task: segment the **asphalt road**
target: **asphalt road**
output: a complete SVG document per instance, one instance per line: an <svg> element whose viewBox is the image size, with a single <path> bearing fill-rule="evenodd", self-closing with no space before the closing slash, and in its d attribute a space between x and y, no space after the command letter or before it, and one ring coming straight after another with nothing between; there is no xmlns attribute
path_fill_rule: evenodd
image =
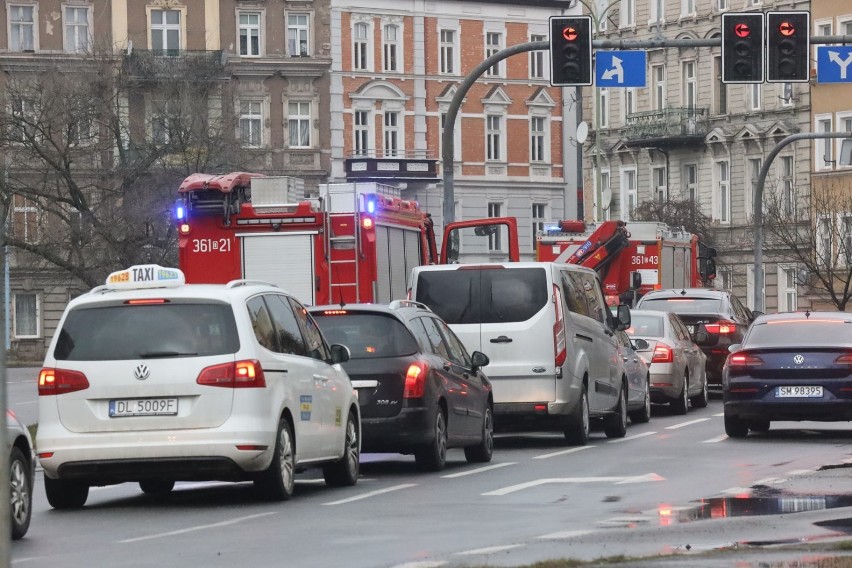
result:
<svg viewBox="0 0 852 568"><path fill-rule="evenodd" d="M13 566L49 566L56 568L87 566L197 566L394 567L421 568L470 565L515 566L544 559L564 557L589 560L616 555L687 554L697 562L702 553L735 543L819 540L843 534L814 524L821 520L852 517L852 509L829 509L825 494L852 493L852 483L838 473L832 483L815 471L824 465L852 461L852 430L848 424L776 423L768 433L734 441L724 436L720 401L714 398L708 408L692 410L685 416L676 416L658 406L649 424L630 425L626 438L611 440L596 430L588 447L567 447L559 434L499 435L491 464L466 464L462 450L452 450L445 472L420 473L410 455L363 455L361 477L356 487L327 489L315 471L300 474L294 499L284 503L265 503L254 494L251 484L180 483L167 499L145 496L134 483L92 489L86 508L75 511L54 511L47 505L39 472L36 485L33 521L27 538L12 545ZM22 370L10 370L10 404L29 423L35 397L35 379ZM769 494L778 514L751 516L736 498Z"/></svg>

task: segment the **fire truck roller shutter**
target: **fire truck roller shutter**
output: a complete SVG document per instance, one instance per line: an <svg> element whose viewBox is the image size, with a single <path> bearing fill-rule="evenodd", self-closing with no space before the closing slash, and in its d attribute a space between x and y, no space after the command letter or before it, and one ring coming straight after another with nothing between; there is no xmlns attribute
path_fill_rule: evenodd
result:
<svg viewBox="0 0 852 568"><path fill-rule="evenodd" d="M309 305L315 303L315 296L314 233L282 233L273 235L258 235L246 234L240 235L242 243L243 278L266 281L276 285L295 296L298 300Z"/></svg>
<svg viewBox="0 0 852 568"><path fill-rule="evenodd" d="M420 265L419 229L407 229L399 227L381 225L376 227L376 263L377 271L376 294L376 303L387 303L396 299L405 299L407 292L407 277L412 267Z"/></svg>

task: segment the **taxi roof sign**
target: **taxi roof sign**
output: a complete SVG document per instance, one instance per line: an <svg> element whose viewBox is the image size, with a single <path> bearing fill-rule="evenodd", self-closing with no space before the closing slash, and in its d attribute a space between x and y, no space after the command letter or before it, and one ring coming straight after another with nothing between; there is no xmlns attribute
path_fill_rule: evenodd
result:
<svg viewBox="0 0 852 568"><path fill-rule="evenodd" d="M177 287L185 284L185 274L179 269L163 267L155 264L136 265L123 270L111 273L106 280L106 287L112 289L137 289L171 287Z"/></svg>

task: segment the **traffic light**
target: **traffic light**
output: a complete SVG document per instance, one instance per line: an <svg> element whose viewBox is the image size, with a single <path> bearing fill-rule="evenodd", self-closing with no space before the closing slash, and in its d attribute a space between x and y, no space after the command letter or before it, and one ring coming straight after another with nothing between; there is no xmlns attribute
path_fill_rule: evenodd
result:
<svg viewBox="0 0 852 568"><path fill-rule="evenodd" d="M550 24L551 85L556 86L569 86L592 85L592 23L591 16L564 17L551 16Z"/></svg>
<svg viewBox="0 0 852 568"><path fill-rule="evenodd" d="M783 12L767 12L767 82L783 83L790 82L807 82L810 78L810 35L809 12L803 11L787 11Z"/></svg>
<svg viewBox="0 0 852 568"><path fill-rule="evenodd" d="M764 79L764 14L757 12L747 12L745 13L723 13L722 18L722 83L762 83Z"/></svg>

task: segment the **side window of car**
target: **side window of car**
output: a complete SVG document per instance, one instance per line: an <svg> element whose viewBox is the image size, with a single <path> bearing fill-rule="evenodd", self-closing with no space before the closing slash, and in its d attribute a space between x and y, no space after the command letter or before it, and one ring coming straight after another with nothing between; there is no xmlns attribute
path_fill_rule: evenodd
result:
<svg viewBox="0 0 852 568"><path fill-rule="evenodd" d="M577 314L589 317L591 316L582 281L579 273L573 272L562 272L563 289L565 292L566 302L570 311Z"/></svg>
<svg viewBox="0 0 852 568"><path fill-rule="evenodd" d="M260 345L271 351L280 351L277 344L275 330L272 318L262 297L257 296L247 301L247 307L255 336Z"/></svg>
<svg viewBox="0 0 852 568"><path fill-rule="evenodd" d="M675 332L677 338L683 341L689 341L691 340L687 330L683 325L681 320L674 315L670 315L669 318L670 324L673 328Z"/></svg>
<svg viewBox="0 0 852 568"><path fill-rule="evenodd" d="M589 308L589 316L603 323L607 322L606 312L607 308L597 280L594 275L586 273L578 273L585 295Z"/></svg>
<svg viewBox="0 0 852 568"><path fill-rule="evenodd" d="M280 347L278 351L283 353L304 356L309 356L302 333L293 310L286 297L279 294L269 294L265 296L274 324Z"/></svg>
<svg viewBox="0 0 852 568"><path fill-rule="evenodd" d="M446 360L451 360L449 350L440 333L440 332L433 319L424 317L425 318L419 318L425 330L429 343L429 351L441 357Z"/></svg>
<svg viewBox="0 0 852 568"><path fill-rule="evenodd" d="M323 361L328 361L332 358L330 352L323 340L322 335L314 320L303 306L293 298L288 298L291 304L304 336L307 346L308 355L313 358Z"/></svg>
<svg viewBox="0 0 852 568"><path fill-rule="evenodd" d="M411 321L409 327L419 345L421 350L426 353L432 353L432 345L422 321L426 318L416 318Z"/></svg>
<svg viewBox="0 0 852 568"><path fill-rule="evenodd" d="M465 368L470 368L472 364L466 349L459 339L455 335L452 331L443 321L433 318L428 318L437 326L443 337L448 347L451 361Z"/></svg>
<svg viewBox="0 0 852 568"><path fill-rule="evenodd" d="M730 298L731 303L738 317L742 319L742 321L749 323L754 319L749 309L744 306L736 296L731 295Z"/></svg>

